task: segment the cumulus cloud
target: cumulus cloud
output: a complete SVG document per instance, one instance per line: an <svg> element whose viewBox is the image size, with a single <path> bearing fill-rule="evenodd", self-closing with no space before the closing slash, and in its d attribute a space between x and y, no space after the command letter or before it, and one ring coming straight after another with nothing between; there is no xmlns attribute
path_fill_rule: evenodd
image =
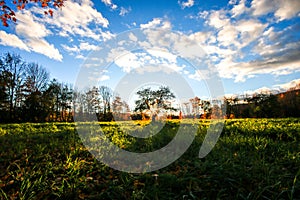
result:
<svg viewBox="0 0 300 200"><path fill-rule="evenodd" d="M178 1L179 4L183 9L187 7L191 7L194 6L194 0L189 0L185 2Z"/></svg>
<svg viewBox="0 0 300 200"><path fill-rule="evenodd" d="M275 93L273 92L278 90L276 89L275 91L275 89L263 86L264 87L257 88L259 89L251 90L244 91L244 94L250 95L259 94L270 94Z"/></svg>
<svg viewBox="0 0 300 200"><path fill-rule="evenodd" d="M47 29L45 25L40 23L35 20L33 14L29 11L24 11L22 12L18 12L17 15L19 21L18 22L15 29L16 29L16 33L19 35L21 35L27 38L42 38L47 36L51 34L51 31Z"/></svg>
<svg viewBox="0 0 300 200"><path fill-rule="evenodd" d="M122 16L124 16L131 12L131 7L127 8L121 7L119 15Z"/></svg>
<svg viewBox="0 0 300 200"><path fill-rule="evenodd" d="M30 11L26 10L17 13L18 22L15 28L16 34L23 39L27 46L27 49L34 52L42 54L52 59L56 60L61 61L63 57L57 48L54 47L54 45L49 43L45 38L46 37L52 34L52 32L51 31L47 29L45 25L41 23L36 21L35 17Z"/></svg>
<svg viewBox="0 0 300 200"><path fill-rule="evenodd" d="M113 4L111 0L101 0L104 4L108 6L114 10L117 9L118 6L115 4Z"/></svg>
<svg viewBox="0 0 300 200"><path fill-rule="evenodd" d="M113 37L113 34L107 29L109 25L109 21L105 18L93 6L93 2L90 0L80 0L78 1L66 1L63 9L56 9L53 14L53 18L48 15L44 15L44 10L39 7L32 7L27 10L24 10L16 12L18 22L15 27L16 35L1 33L2 37L1 44L8 46L16 46L22 49L42 54L52 59L61 61L63 57L62 55L54 44L49 43L49 38L56 36L64 37L68 38L68 41L72 41L73 45L65 44L61 44L61 47L73 55L82 56L82 51L96 50L98 48L95 44L101 41L109 39ZM14 41L14 44L8 41L4 42L3 38L10 38L10 41ZM105 1L107 3L112 5L111 1Z"/></svg>
<svg viewBox="0 0 300 200"><path fill-rule="evenodd" d="M284 0L286 1L278 0L253 0L251 3L251 7L253 15L258 16L266 15L270 13L273 13L276 18L280 21L286 20L289 19L298 15L300 11L300 1L296 0Z"/></svg>
<svg viewBox="0 0 300 200"><path fill-rule="evenodd" d="M288 90L292 88L296 89L300 89L300 79L295 79L291 81L286 83L274 85L274 88L278 88L284 90Z"/></svg>
<svg viewBox="0 0 300 200"><path fill-rule="evenodd" d="M261 36L266 28L267 28L268 24L264 24L259 21L254 19L249 19L251 20L241 20L236 23L235 27L240 37L240 44L242 45L237 47L240 48L247 46L247 45L261 37Z"/></svg>
<svg viewBox="0 0 300 200"><path fill-rule="evenodd" d="M228 78L233 79L237 82L242 82L259 74L272 74L276 76L286 75L300 71L300 58L296 55L300 55L300 43L298 34L300 30L300 24L299 22L282 30L276 28L277 21L285 20L294 17L298 14L300 9L299 5L300 1L295 2L294 0L283 1L275 0L253 0L250 5L244 0L231 0L228 7L223 9L206 11L202 11L198 13L198 17L204 19L206 24L209 28L207 32L197 32L190 34L190 38L198 42L209 55L223 78ZM258 17L263 16L272 13L275 20L272 21L272 15L269 15L270 19L264 22ZM247 18L241 16L247 13Z"/></svg>
<svg viewBox="0 0 300 200"><path fill-rule="evenodd" d="M140 26L142 29L153 28L161 28L170 29L171 27L171 23L169 21L165 20L164 20L161 18L153 18L152 20L145 24L141 24Z"/></svg>
<svg viewBox="0 0 300 200"><path fill-rule="evenodd" d="M81 42L78 46L72 45L74 46L68 46L64 44L60 45L67 51L73 53L79 53L83 51L88 51L99 50L100 48L99 46L91 44L87 42Z"/></svg>
<svg viewBox="0 0 300 200"><path fill-rule="evenodd" d="M81 0L83 1L76 2L70 1L66 1L66 4L64 8L60 10L56 10L56 12L54 12L54 16L55 20L50 17L46 17L43 21L52 26L55 26L58 30L59 34L64 37L79 36L85 38L91 38L98 41L111 38L112 34L107 31L106 32L101 28L107 28L109 24L108 20L102 16L103 15L93 7L93 3L89 0Z"/></svg>
<svg viewBox="0 0 300 200"><path fill-rule="evenodd" d="M13 34L9 34L3 31L0 31L0 44L5 46L9 46L18 48L22 50L30 51L27 45L17 36Z"/></svg>
<svg viewBox="0 0 300 200"><path fill-rule="evenodd" d="M241 0L237 5L236 2L230 2L230 4L235 4L232 9L231 8L232 17L237 17L247 12L249 9L250 8L246 7L246 0Z"/></svg>
<svg viewBox="0 0 300 200"><path fill-rule="evenodd" d="M67 38L73 43L70 44L61 44L61 47L72 55L80 59L84 58L84 51L97 50L99 41L104 41L109 39L115 36L107 29L109 25L109 21L99 12L95 9L92 0L81 0L77 1L67 1L64 8L55 10L53 18L49 16L37 17L39 15L43 14L43 9L35 7L30 10L36 15L33 19L41 24L45 24L48 29L38 29L43 30L49 34ZM24 31L30 32L28 28L24 27ZM105 1L108 3L112 1Z"/></svg>
<svg viewBox="0 0 300 200"><path fill-rule="evenodd" d="M269 59L255 60L248 62L237 62L232 58L223 59L220 63L216 64L217 67L222 77L229 78L234 78L236 82L243 82L248 78L258 74L263 74L284 75L289 74L293 72L300 71L300 61L299 55L300 51L297 51L292 54L272 59L272 60Z"/></svg>
<svg viewBox="0 0 300 200"><path fill-rule="evenodd" d="M62 61L62 56L58 50L58 49L55 48L53 44L49 44L46 40L42 39L37 39L39 38L33 39L35 38L28 40L27 44L32 50L38 53L45 55L50 58L53 59L57 60Z"/></svg>
<svg viewBox="0 0 300 200"><path fill-rule="evenodd" d="M276 7L276 5L274 0L253 0L251 3L251 8L253 11L253 15L257 16L260 15L265 15L275 11Z"/></svg>
<svg viewBox="0 0 300 200"><path fill-rule="evenodd" d="M230 23L230 19L227 15L226 17L226 11L222 10L217 10L215 11L211 11L209 15L208 14L203 17L207 18L208 16L207 22L206 22L208 25L218 29L223 27L229 24Z"/></svg>
<svg viewBox="0 0 300 200"><path fill-rule="evenodd" d="M169 52L157 49L150 49L146 51L152 56L156 58L160 58L159 59L167 61L168 64L173 64L177 62L177 56L170 53Z"/></svg>
<svg viewBox="0 0 300 200"><path fill-rule="evenodd" d="M250 90L244 91L244 94L250 95L257 94L272 94L280 92L284 92L289 90L292 89L300 89L300 79L295 79L288 82L280 84L276 84L270 87L268 87L264 86L254 90Z"/></svg>

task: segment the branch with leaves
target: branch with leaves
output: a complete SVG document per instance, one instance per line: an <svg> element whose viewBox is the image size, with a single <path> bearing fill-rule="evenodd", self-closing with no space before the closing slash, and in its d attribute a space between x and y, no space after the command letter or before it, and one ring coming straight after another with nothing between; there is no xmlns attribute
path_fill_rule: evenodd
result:
<svg viewBox="0 0 300 200"><path fill-rule="evenodd" d="M44 14L48 15L53 16L53 9L57 8L61 8L63 7L66 0L13 0L12 2L14 6L15 7L10 7L5 0L0 0L0 19L2 23L3 26L7 27L10 26L8 22L12 22L16 23L17 22L16 13L14 13L18 10L21 10L26 9L26 5L30 3L34 3L37 4L43 8L45 8Z"/></svg>

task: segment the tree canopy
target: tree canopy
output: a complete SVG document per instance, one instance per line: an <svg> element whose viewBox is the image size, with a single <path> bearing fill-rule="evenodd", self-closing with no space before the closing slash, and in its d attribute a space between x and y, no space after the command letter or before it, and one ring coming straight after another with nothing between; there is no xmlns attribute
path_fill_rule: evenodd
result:
<svg viewBox="0 0 300 200"><path fill-rule="evenodd" d="M177 109L171 106L171 105L170 101L174 99L176 97L175 96L171 91L169 87L162 86L157 90L151 90L151 88L146 88L142 89L137 92L138 98L139 99L135 101L136 106L134 112L139 111L142 113L149 110L151 115L154 116L158 114L163 111L172 110L176 111Z"/></svg>

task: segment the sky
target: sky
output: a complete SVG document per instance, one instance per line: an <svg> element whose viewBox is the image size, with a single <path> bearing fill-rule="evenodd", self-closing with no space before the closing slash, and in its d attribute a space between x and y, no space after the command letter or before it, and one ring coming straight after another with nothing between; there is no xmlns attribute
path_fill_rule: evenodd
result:
<svg viewBox="0 0 300 200"><path fill-rule="evenodd" d="M88 64L96 53L98 57L105 56L105 63L112 63L109 68L98 72L97 79L98 83L113 87L121 85L123 79L133 80L137 76L141 76L141 68L145 67L146 72L158 72L156 66L165 71L170 70L185 79L196 95L209 97L210 87L214 83L207 81L206 76L213 74L219 77L226 95L241 94L266 91L283 91L300 83L300 0L217 0L213 1L195 0L93 0L79 0L75 1L67 1L62 9L58 9L54 11L53 17L43 14L44 10L33 5L28 5L27 9L16 12L18 22L7 27L0 26L0 47L2 53L9 52L19 53L26 62L37 62L48 70L53 78L66 83L75 84L84 69L91 69L91 65L95 67L96 63ZM129 39L123 41L126 46L130 42L135 42L146 49L133 52L126 50L123 43L122 52L117 48L108 50L107 44L116 39L120 42L123 32ZM190 66L194 59L201 57L206 54L205 69L200 66ZM172 48L164 47L159 41L165 39ZM147 37L146 41L153 46L145 46L141 41L143 37ZM207 84L206 91L197 92L197 88L204 88ZM111 51L101 55L102 50ZM157 32L146 32L153 29ZM137 89L132 86L131 92ZM101 62L97 60L99 69ZM140 31L145 35L139 35Z"/></svg>

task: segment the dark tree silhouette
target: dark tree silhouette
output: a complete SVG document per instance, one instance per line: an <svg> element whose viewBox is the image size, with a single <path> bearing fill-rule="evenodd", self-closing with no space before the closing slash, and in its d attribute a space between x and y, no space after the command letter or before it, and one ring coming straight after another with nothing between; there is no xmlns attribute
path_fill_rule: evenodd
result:
<svg viewBox="0 0 300 200"><path fill-rule="evenodd" d="M36 122L41 121L45 121L46 118L48 114L47 109L47 97L46 99L44 93L47 88L50 76L48 71L44 68L35 63L31 63L27 65L26 70L26 77L24 85L24 97L25 99L23 109L25 115L27 119L27 121Z"/></svg>
<svg viewBox="0 0 300 200"><path fill-rule="evenodd" d="M5 96L6 100L2 103L5 109L7 109L9 113L8 112L9 119L10 121L14 121L17 107L20 100L21 91L23 86L26 68L26 63L23 61L19 55L7 53L2 58L0 64L0 70L1 78L3 78L1 82L3 95Z"/></svg>

